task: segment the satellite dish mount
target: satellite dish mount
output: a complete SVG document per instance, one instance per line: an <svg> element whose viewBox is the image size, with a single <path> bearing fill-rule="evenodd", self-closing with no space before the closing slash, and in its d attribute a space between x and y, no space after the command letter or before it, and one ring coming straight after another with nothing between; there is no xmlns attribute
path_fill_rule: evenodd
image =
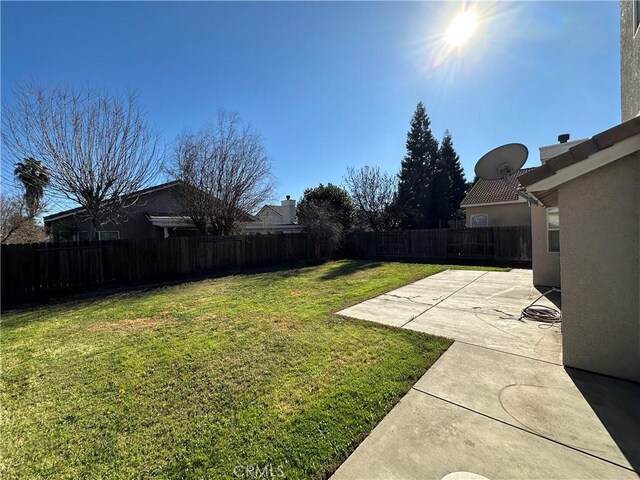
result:
<svg viewBox="0 0 640 480"><path fill-rule="evenodd" d="M526 200L530 206L532 204L538 205L538 201L532 196L526 193L523 188L517 188L512 185L509 178L514 174L519 171L526 161L528 156L528 150L525 145L517 143L511 143L495 148L483 156L477 163L475 167L475 172L478 177L488 180L502 180L507 188Z"/></svg>

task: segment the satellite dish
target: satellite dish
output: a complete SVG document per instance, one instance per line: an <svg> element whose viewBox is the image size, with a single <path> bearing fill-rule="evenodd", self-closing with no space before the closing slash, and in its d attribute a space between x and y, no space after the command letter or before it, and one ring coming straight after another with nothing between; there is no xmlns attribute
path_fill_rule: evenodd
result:
<svg viewBox="0 0 640 480"><path fill-rule="evenodd" d="M496 148L482 156L475 166L475 174L480 178L491 180L503 179L516 172L523 166L527 159L528 155L528 150L525 145L518 143L510 143Z"/></svg>
<svg viewBox="0 0 640 480"><path fill-rule="evenodd" d="M475 166L475 173L479 178L489 180L502 180L506 187L528 202L529 205L539 205L538 201L532 196L526 193L522 187L515 187L510 183L509 178L511 175L519 171L526 161L528 156L528 150L525 145L518 143L510 143L496 148L482 156Z"/></svg>

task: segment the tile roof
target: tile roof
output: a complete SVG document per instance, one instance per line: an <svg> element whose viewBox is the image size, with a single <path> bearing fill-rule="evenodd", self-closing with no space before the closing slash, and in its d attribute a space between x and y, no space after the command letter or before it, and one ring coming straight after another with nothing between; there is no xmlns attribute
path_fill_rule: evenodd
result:
<svg viewBox="0 0 640 480"><path fill-rule="evenodd" d="M461 203L462 208L469 205L508 202L513 202L519 199L518 195L508 188L502 179L494 180L479 179ZM535 169L533 168L524 168L512 175L508 180L509 184L515 188L519 187L518 176Z"/></svg>
<svg viewBox="0 0 640 480"><path fill-rule="evenodd" d="M610 147L614 144L640 133L640 116L617 125L609 129L595 135L590 139L571 147L567 151L548 160L544 164L522 178L522 185L529 186L553 175L558 171L588 158L595 153Z"/></svg>

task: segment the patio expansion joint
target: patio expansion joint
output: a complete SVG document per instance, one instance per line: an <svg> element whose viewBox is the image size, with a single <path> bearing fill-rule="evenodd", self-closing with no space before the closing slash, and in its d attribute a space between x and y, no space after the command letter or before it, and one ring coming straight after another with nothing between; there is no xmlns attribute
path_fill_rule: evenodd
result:
<svg viewBox="0 0 640 480"><path fill-rule="evenodd" d="M444 301L460 291L473 283L488 273L488 270L480 275L451 293L443 298L440 299L435 303L416 315L411 318L406 322L398 328L403 328L417 318Z"/></svg>
<svg viewBox="0 0 640 480"><path fill-rule="evenodd" d="M478 411L460 404L418 388L414 385L411 389L417 392L431 397L457 407L491 420L498 422L504 425L548 441L596 459L631 472L637 473L634 469L617 463L559 441L553 439L538 433L509 423L505 421L484 413Z"/></svg>
<svg viewBox="0 0 640 480"><path fill-rule="evenodd" d="M500 350L483 345L468 342L460 340L455 340L456 343L460 343L474 347L486 349L495 352L503 354L516 356L522 358L541 362L560 367L564 367L562 363L558 363L538 358L511 352L503 350Z"/></svg>

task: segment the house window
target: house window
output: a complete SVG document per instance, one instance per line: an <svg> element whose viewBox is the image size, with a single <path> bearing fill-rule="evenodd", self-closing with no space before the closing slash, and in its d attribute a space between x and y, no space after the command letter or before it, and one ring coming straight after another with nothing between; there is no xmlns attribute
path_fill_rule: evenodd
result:
<svg viewBox="0 0 640 480"><path fill-rule="evenodd" d="M560 252L559 210L557 207L547 208L547 225L548 247L548 252Z"/></svg>
<svg viewBox="0 0 640 480"><path fill-rule="evenodd" d="M470 218L470 226L473 227L487 227L488 225L488 214L472 214Z"/></svg>
<svg viewBox="0 0 640 480"><path fill-rule="evenodd" d="M119 235L119 231L99 231L98 234L98 239L101 240L117 240L120 238Z"/></svg>
<svg viewBox="0 0 640 480"><path fill-rule="evenodd" d="M85 241L89 239L88 231L82 231L72 232L64 231L59 233L59 240L70 241Z"/></svg>
<svg viewBox="0 0 640 480"><path fill-rule="evenodd" d="M638 31L638 29L640 25L640 0L634 0L633 3L633 34L635 35Z"/></svg>

